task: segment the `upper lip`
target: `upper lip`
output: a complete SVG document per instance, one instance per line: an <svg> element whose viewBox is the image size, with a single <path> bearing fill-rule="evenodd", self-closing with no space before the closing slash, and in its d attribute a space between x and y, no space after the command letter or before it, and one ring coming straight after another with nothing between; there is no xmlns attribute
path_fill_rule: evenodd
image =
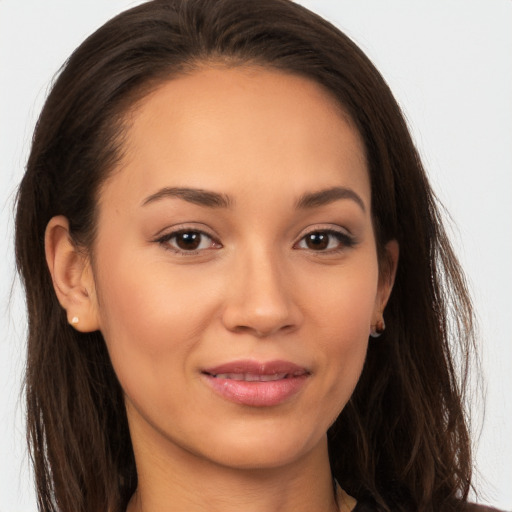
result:
<svg viewBox="0 0 512 512"><path fill-rule="evenodd" d="M283 374L287 376L299 376L311 373L305 367L286 361L279 360L263 362L252 360L238 360L203 369L202 373L214 376L221 374L232 374L265 375L272 375Z"/></svg>

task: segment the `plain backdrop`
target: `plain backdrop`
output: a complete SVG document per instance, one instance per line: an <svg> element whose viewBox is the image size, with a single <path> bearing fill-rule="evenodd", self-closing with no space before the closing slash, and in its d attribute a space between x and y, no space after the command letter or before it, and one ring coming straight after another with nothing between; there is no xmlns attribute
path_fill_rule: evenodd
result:
<svg viewBox="0 0 512 512"><path fill-rule="evenodd" d="M480 322L480 348L486 396L485 407L481 400L472 401L474 446L477 464L476 485L480 492L476 500L512 511L512 307L512 0L302 0L303 4L330 20L352 37L367 53L386 78L404 111L438 196L451 215L450 229L457 252L466 270ZM13 199L28 153L32 131L53 76L70 53L87 35L116 13L141 2L130 0L0 0L0 389L0 512L36 511L32 482L24 440L24 408L21 389L24 360L26 319L22 294L14 272L12 235Z"/></svg>

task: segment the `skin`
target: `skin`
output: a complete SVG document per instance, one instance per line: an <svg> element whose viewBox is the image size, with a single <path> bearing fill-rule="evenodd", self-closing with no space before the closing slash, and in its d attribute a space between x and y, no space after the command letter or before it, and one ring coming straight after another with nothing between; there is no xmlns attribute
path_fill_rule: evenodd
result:
<svg viewBox="0 0 512 512"><path fill-rule="evenodd" d="M384 275L379 269L371 213L371 192L364 149L360 136L336 102L320 86L304 78L258 68L207 67L168 82L146 97L131 115L122 162L100 191L97 236L89 258L70 244L67 220L60 216L51 220L46 233L47 258L59 299L70 319L78 316L77 330L101 330L126 398L126 406L140 483L128 511L337 511L328 459L326 432L350 398L365 360L370 326L380 319L391 290L399 249L394 241L387 245L391 265ZM213 392L200 373L205 368L240 359L263 361L286 360L307 368L309 375L300 391L279 405L259 408L234 403ZM186 194L170 195L161 191L170 188L202 189L229 199L224 207L199 204ZM306 195L338 187L346 190L310 205L297 208L297 202ZM193 251L172 233L181 230L197 233L201 244ZM340 510L350 510L355 502L342 494ZM327 241L326 246L312 244L311 232Z"/></svg>

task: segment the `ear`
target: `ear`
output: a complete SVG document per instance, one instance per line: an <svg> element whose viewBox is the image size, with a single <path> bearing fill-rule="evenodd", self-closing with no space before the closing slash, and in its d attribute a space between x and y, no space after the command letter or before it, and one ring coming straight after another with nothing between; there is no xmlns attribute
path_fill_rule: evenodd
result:
<svg viewBox="0 0 512 512"><path fill-rule="evenodd" d="M56 294L60 304L66 310L68 321L76 329L82 332L91 332L99 329L99 320L94 278L88 255L78 248L70 236L69 225L67 218L63 216L56 216L51 219L47 226L45 233L45 248L46 258Z"/></svg>
<svg viewBox="0 0 512 512"><path fill-rule="evenodd" d="M395 279L398 264L399 254L399 246L397 240L391 240L386 244L385 249L384 259L380 265L378 290L376 304L375 303L374 322L375 323L382 319L383 313L391 294Z"/></svg>

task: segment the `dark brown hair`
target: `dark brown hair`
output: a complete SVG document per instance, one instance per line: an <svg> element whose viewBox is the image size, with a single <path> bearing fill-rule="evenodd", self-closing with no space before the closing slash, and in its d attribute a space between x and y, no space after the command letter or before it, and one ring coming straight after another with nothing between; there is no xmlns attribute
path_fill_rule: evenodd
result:
<svg viewBox="0 0 512 512"><path fill-rule="evenodd" d="M26 384L28 431L41 511L112 512L123 510L136 487L137 477L121 389L113 371L101 332L82 334L70 327L56 297L44 256L44 231L53 215L66 215L75 244L88 248L94 239L97 191L121 156L126 115L145 94L164 81L210 61L232 66L252 63L306 77L327 88L349 115L364 139L372 188L372 212L381 259L385 242L395 238L400 244L400 260L394 290L386 310L387 331L378 342L370 342L365 368L353 396L328 433L332 472L343 488L359 500L371 500L383 511L431 511L454 510L467 498L471 473L470 447L463 406L464 381L472 340L472 311L462 274L445 234L433 194L399 107L382 77L355 43L328 22L289 0L153 0L121 14L96 31L72 54L56 81L39 118L26 171L19 190L16 221L16 261L26 289L29 326Z"/></svg>

